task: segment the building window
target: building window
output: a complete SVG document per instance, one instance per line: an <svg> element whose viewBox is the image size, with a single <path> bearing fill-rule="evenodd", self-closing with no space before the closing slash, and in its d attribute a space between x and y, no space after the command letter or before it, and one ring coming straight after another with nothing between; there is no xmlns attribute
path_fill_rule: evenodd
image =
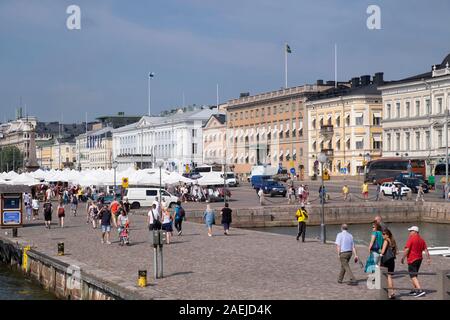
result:
<svg viewBox="0 0 450 320"><path fill-rule="evenodd" d="M292 130L292 137L296 137L296 130L294 130L296 129Z"/></svg>
<svg viewBox="0 0 450 320"><path fill-rule="evenodd" d="M340 139L336 141L336 150L339 151L340 151L341 145L341 140Z"/></svg>
<svg viewBox="0 0 450 320"><path fill-rule="evenodd" d="M356 117L355 120L355 124L358 125L363 125L364 119L363 115L359 116L361 117Z"/></svg>
<svg viewBox="0 0 450 320"><path fill-rule="evenodd" d="M322 128L323 126L323 118L321 118L319 122L319 127Z"/></svg>
<svg viewBox="0 0 450 320"><path fill-rule="evenodd" d="M437 100L438 110L438 114L441 114L442 112L442 98L438 98Z"/></svg>
<svg viewBox="0 0 450 320"><path fill-rule="evenodd" d="M261 111L261 116L264 117L265 113L264 109L265 111L265 108L262 108Z"/></svg>
<svg viewBox="0 0 450 320"><path fill-rule="evenodd" d="M316 129L316 119L312 119L312 128L315 129Z"/></svg>
<svg viewBox="0 0 450 320"><path fill-rule="evenodd" d="M442 146L442 130L438 130L437 132L438 134L438 148L441 148Z"/></svg>
<svg viewBox="0 0 450 320"><path fill-rule="evenodd" d="M420 150L420 132L416 132L416 150Z"/></svg>
<svg viewBox="0 0 450 320"><path fill-rule="evenodd" d="M431 142L430 131L426 131L425 134L426 132L426 150L429 150L431 145Z"/></svg>
<svg viewBox="0 0 450 320"><path fill-rule="evenodd" d="M387 135L387 151L391 151L391 134L387 134L386 137Z"/></svg>
<svg viewBox="0 0 450 320"><path fill-rule="evenodd" d="M198 148L197 147L197 143L192 143L192 154L197 154Z"/></svg>
<svg viewBox="0 0 450 320"><path fill-rule="evenodd" d="M248 119L248 111L245 111L245 119Z"/></svg>
<svg viewBox="0 0 450 320"><path fill-rule="evenodd" d="M406 117L409 118L410 116L410 102L406 102Z"/></svg>
<svg viewBox="0 0 450 320"><path fill-rule="evenodd" d="M381 150L381 141L375 141L374 139L373 144L373 149L376 150Z"/></svg>
<svg viewBox="0 0 450 320"><path fill-rule="evenodd" d="M240 120L243 120L243 112L240 112Z"/></svg>
<svg viewBox="0 0 450 320"><path fill-rule="evenodd" d="M268 116L271 115L271 109L270 105L267 109L267 114Z"/></svg>
<svg viewBox="0 0 450 320"><path fill-rule="evenodd" d="M389 119L391 118L391 104L387 104L386 107L386 118Z"/></svg>
<svg viewBox="0 0 450 320"><path fill-rule="evenodd" d="M255 112L255 117L259 117L259 109L256 109Z"/></svg>
<svg viewBox="0 0 450 320"><path fill-rule="evenodd" d="M340 127L340 117L339 115L336 119L336 126L339 127Z"/></svg>
<svg viewBox="0 0 450 320"><path fill-rule="evenodd" d="M429 115L431 114L431 110L430 99L426 99L426 114Z"/></svg>
<svg viewBox="0 0 450 320"><path fill-rule="evenodd" d="M416 108L416 112L415 114L416 116L420 116L420 101L416 101L415 104Z"/></svg>
<svg viewBox="0 0 450 320"><path fill-rule="evenodd" d="M316 147L317 147L315 140L312 144L312 150L315 151L316 151Z"/></svg>
<svg viewBox="0 0 450 320"><path fill-rule="evenodd" d="M396 117L399 118L401 117L400 107L400 103L396 103Z"/></svg>
<svg viewBox="0 0 450 320"><path fill-rule="evenodd" d="M362 140L358 141L356 141L356 149L359 150L363 149L364 147L364 141Z"/></svg>
<svg viewBox="0 0 450 320"><path fill-rule="evenodd" d="M273 106L273 114L276 115L277 113L277 107L275 106Z"/></svg>
<svg viewBox="0 0 450 320"><path fill-rule="evenodd" d="M347 150L350 150L351 146L351 141L349 138L346 142L346 146Z"/></svg>
<svg viewBox="0 0 450 320"><path fill-rule="evenodd" d="M304 149L300 148L300 156L303 156L303 150Z"/></svg>
<svg viewBox="0 0 450 320"><path fill-rule="evenodd" d="M411 133L407 132L405 134L405 147L406 151L409 151L410 149L410 134Z"/></svg>
<svg viewBox="0 0 450 320"><path fill-rule="evenodd" d="M381 117L378 117L374 115L373 118L373 125L379 125L377 126L381 125Z"/></svg>
<svg viewBox="0 0 450 320"><path fill-rule="evenodd" d="M345 123L346 121L346 126L350 126L350 116L349 114L346 118Z"/></svg>
<svg viewBox="0 0 450 320"><path fill-rule="evenodd" d="M192 129L192 137L195 138L197 137L197 130L196 129Z"/></svg>
<svg viewBox="0 0 450 320"><path fill-rule="evenodd" d="M400 133L396 133L396 150L400 151L401 150L400 139Z"/></svg>

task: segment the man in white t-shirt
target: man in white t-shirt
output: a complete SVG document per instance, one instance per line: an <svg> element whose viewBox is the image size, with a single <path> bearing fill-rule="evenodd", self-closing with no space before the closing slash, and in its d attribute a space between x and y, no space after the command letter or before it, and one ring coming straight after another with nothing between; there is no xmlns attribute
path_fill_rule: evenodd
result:
<svg viewBox="0 0 450 320"><path fill-rule="evenodd" d="M258 192L259 199L260 201L260 205L264 205L264 193L262 187Z"/></svg>
<svg viewBox="0 0 450 320"><path fill-rule="evenodd" d="M158 213L158 215L161 211L159 200L158 196L157 198L156 196L155 199L152 203L152 207L154 204L156 207L156 209Z"/></svg>
<svg viewBox="0 0 450 320"><path fill-rule="evenodd" d="M153 204L151 209L149 210L148 215L148 226L150 231L160 229L161 225L160 222L158 225L160 226L155 226L155 220L160 220L160 214L155 204Z"/></svg>

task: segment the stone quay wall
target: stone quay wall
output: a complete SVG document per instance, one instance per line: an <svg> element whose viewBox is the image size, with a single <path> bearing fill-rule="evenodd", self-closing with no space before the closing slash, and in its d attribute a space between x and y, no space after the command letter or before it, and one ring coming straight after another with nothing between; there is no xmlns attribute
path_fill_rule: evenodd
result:
<svg viewBox="0 0 450 320"><path fill-rule="evenodd" d="M83 263L74 262L72 265L69 258L63 257L53 258L32 249L28 250L24 250L25 246L18 241L14 243L10 240L0 236L0 263L4 263L9 265L13 268L21 271L28 277L42 285L44 289L52 293L59 299L80 300L122 300L127 299L138 300L143 299L139 295L103 278L97 277L94 275L86 273L79 268Z"/></svg>
<svg viewBox="0 0 450 320"><path fill-rule="evenodd" d="M425 222L450 224L450 204L433 202L424 203L392 201L384 201L382 202L353 202L334 204L325 204L324 209L325 220L327 224L339 224L346 223L350 224L367 223L371 223L376 215L381 215L386 222ZM295 214L299 207L298 205L276 206L263 206L251 208L240 209L233 209L230 202L230 206L233 210L233 227L246 228L296 226ZM322 208L320 204L306 206L309 216L308 225L320 225ZM192 222L203 223L203 210L186 210L186 219ZM132 211L136 214L147 215L147 210L145 209ZM220 210L216 209L216 224L220 224Z"/></svg>

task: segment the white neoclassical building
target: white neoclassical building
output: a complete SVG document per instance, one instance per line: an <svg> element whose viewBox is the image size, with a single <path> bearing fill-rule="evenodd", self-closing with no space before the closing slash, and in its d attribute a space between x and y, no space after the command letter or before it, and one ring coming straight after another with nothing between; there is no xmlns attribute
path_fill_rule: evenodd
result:
<svg viewBox="0 0 450 320"><path fill-rule="evenodd" d="M445 144L446 134L444 128L446 110L450 110L450 54L440 64L434 65L431 71L387 84L378 88L382 91L383 106L384 110L382 123L383 133L383 157L404 157L412 159L424 159L427 163L427 175L431 174L435 165L443 160L445 156Z"/></svg>
<svg viewBox="0 0 450 320"><path fill-rule="evenodd" d="M139 122L114 130L113 135L113 159L118 162L119 170L131 167L142 168L155 168L158 161L164 161L163 168L170 171L185 172L187 166L192 167L203 163L203 143L202 128L212 115L218 113L216 108L204 108L202 109L186 112L180 110L173 115L162 117L153 117L143 116Z"/></svg>

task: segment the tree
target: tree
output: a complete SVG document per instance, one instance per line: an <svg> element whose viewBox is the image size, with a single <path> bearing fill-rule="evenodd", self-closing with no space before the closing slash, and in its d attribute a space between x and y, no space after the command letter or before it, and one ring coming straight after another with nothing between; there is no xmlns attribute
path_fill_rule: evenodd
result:
<svg viewBox="0 0 450 320"><path fill-rule="evenodd" d="M0 149L0 172L9 171L13 170L16 171L24 165L24 157L22 152L15 146L7 146Z"/></svg>

